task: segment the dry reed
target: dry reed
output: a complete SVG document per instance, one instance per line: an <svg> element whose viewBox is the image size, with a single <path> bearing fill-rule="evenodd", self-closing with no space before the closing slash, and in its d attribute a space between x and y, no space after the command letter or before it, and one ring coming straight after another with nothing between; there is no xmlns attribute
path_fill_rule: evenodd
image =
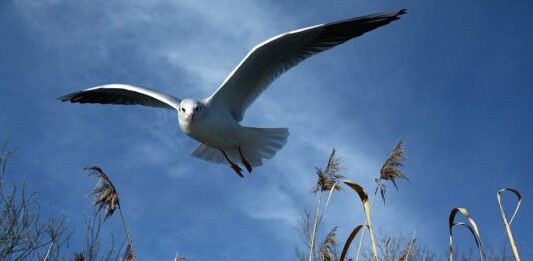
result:
<svg viewBox="0 0 533 261"><path fill-rule="evenodd" d="M337 243L335 237L336 237L336 233L337 227L334 227L326 236L324 240L321 245L319 252L319 259L322 261L335 261L337 256Z"/></svg>
<svg viewBox="0 0 533 261"><path fill-rule="evenodd" d="M334 147L328 159L326 167L324 170L315 167L316 171L315 173L318 177L317 181L315 185L311 190L310 193L316 194L318 191L323 192L323 191L338 190L342 189L338 184L339 180L343 179L345 177L339 174L341 168L341 158L336 157L336 150Z"/></svg>
<svg viewBox="0 0 533 261"><path fill-rule="evenodd" d="M522 198L521 194L518 190L511 188L504 188L497 192L497 197L499 206L504 223L506 231L513 254L515 258L515 260L520 261L520 257L515 243L514 240L510 226L516 215L521 204L521 200ZM512 192L517 198L517 204L514 211L510 221L508 221L501 201L501 194L504 192Z"/></svg>
<svg viewBox="0 0 533 261"><path fill-rule="evenodd" d="M345 243L339 260L342 261L344 261L352 241L358 233L363 227L363 225L359 225L354 228L354 229L350 234L347 239Z"/></svg>
<svg viewBox="0 0 533 261"><path fill-rule="evenodd" d="M485 260L483 246L477 225L476 223L469 213L466 208L454 208L451 212L449 218L449 261L453 261L453 237L452 230L453 232L453 227L457 226L461 226L466 227L470 231L474 238L479 252L480 260L483 261ZM455 220L457 213L461 213L467 220L470 223L468 224L461 222L455 222Z"/></svg>
<svg viewBox="0 0 533 261"><path fill-rule="evenodd" d="M403 166L403 161L405 157L405 152L403 148L403 140L400 140L393 148L388 158L384 162L380 170L380 174L376 181L376 188L374 194L370 203L369 212L372 209L378 192L379 191L384 203L385 203L386 195L387 190L385 184L381 181L391 181L396 189L398 189L396 182L397 179L404 179L408 181L408 178L405 176L400 168ZM358 260L361 253L363 240L364 240L366 229L366 225L362 230L356 257L356 261Z"/></svg>
<svg viewBox="0 0 533 261"><path fill-rule="evenodd" d="M396 182L397 179L404 179L409 181L407 177L403 173L400 167L402 167L405 153L403 147L403 139L394 146L390 155L384 162L380 171L380 177L376 180L377 186L376 191L380 190L379 191L382 198L385 203L386 191L386 186L382 182L383 180L387 181L391 181L396 189L398 189Z"/></svg>
<svg viewBox="0 0 533 261"><path fill-rule="evenodd" d="M403 251L398 261L408 261L412 254L413 247L416 243L416 228L411 239L408 244L408 245L407 249Z"/></svg>
<svg viewBox="0 0 533 261"><path fill-rule="evenodd" d="M366 219L366 223L363 227L363 232L365 227L369 227L368 228L370 234L371 244L372 248L373 258L375 261L379 260L379 258L377 252L373 229L371 222L371 213L368 201L368 196L363 187L356 183L352 181L348 180L343 180L343 182L355 191L358 195L362 203Z"/></svg>
<svg viewBox="0 0 533 261"><path fill-rule="evenodd" d="M134 252L133 246L130 244L128 244L125 252L121 259L121 261L136 261L136 256Z"/></svg>
<svg viewBox="0 0 533 261"><path fill-rule="evenodd" d="M341 167L341 159L336 156L336 150L337 149L333 148L325 168L324 169L316 168L316 174L318 178L316 183L310 191L310 193L315 194L320 191L315 211L314 222L312 227L312 231L310 235L310 245L308 261L312 261L315 254L315 248L316 234L318 226L325 210L320 214L320 208L322 200L322 192L329 191L329 195L325 207L326 209L330 201L333 191L337 190L338 191L343 188L338 184L340 179L345 178L339 174Z"/></svg>
<svg viewBox="0 0 533 261"><path fill-rule="evenodd" d="M83 169L90 171L88 176L94 176L98 179L96 184L90 195L93 195L95 197L93 204L97 209L97 211L105 210L105 215L104 220L112 216L116 209L118 208L124 230L128 243L124 256L123 255L122 260L129 261L135 261L136 257L130 234L125 221L124 215L122 211L119 199L119 195L115 187L111 181L106 173L99 167L95 166L87 167Z"/></svg>

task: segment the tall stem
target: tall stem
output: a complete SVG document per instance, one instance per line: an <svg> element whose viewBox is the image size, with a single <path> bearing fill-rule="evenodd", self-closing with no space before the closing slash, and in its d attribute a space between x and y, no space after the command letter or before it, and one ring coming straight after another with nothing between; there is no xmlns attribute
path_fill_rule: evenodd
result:
<svg viewBox="0 0 533 261"><path fill-rule="evenodd" d="M363 226L361 233L362 233L360 238L357 252L356 259L354 260L358 261L361 253L363 240L365 235L366 229L366 228L369 224L368 225L368 220L369 219L365 218L365 226ZM369 211L371 211L380 185L381 181L381 179L378 179L377 186L374 194L370 202L370 207Z"/></svg>
<svg viewBox="0 0 533 261"><path fill-rule="evenodd" d="M314 252L314 247L316 236L316 232L318 225L319 219L318 219L321 202L322 196L322 192L320 192L318 201L315 213L315 218L313 226L313 230L311 235L310 250L309 259L307 260L311 261L313 260Z"/></svg>
<svg viewBox="0 0 533 261"><path fill-rule="evenodd" d="M129 245L133 248L132 242L127 225L125 221L125 219L119 203L118 207L122 223L124 227L124 229Z"/></svg>
<svg viewBox="0 0 533 261"><path fill-rule="evenodd" d="M47 261L52 249L53 245L54 245L54 241L52 241L50 245L44 258L43 257L43 261Z"/></svg>

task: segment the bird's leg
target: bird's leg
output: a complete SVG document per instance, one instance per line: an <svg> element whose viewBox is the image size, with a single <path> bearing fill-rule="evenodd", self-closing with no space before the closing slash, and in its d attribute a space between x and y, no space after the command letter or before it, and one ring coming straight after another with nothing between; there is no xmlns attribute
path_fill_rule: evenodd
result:
<svg viewBox="0 0 533 261"><path fill-rule="evenodd" d="M251 173L252 169L252 168L251 164L247 161L243 154L241 150L241 148L239 145L238 150L240 155L241 161L246 168L249 173Z"/></svg>
<svg viewBox="0 0 533 261"><path fill-rule="evenodd" d="M223 154L225 158L229 164L232 169L241 177L244 177L242 173L242 169L237 165L230 160L225 152L221 149L220 150Z"/></svg>

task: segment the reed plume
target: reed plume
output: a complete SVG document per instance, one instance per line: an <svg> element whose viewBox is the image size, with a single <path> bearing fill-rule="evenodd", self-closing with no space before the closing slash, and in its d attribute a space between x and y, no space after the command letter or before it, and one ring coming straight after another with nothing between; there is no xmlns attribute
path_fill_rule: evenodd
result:
<svg viewBox="0 0 533 261"><path fill-rule="evenodd" d="M334 147L330 155L325 169L323 170L319 168L315 167L316 171L315 173L318 177L317 181L313 188L310 191L310 193L315 194L319 191L321 192L325 191L329 191L333 189L338 190L342 189L339 184L339 180L343 179L345 177L339 174L341 167L341 158L336 157L336 150Z"/></svg>
<svg viewBox="0 0 533 261"><path fill-rule="evenodd" d="M124 254L121 260L128 261L135 261L136 259L135 252L127 225L120 204L118 192L106 173L99 167L95 166L87 167L83 169L90 171L88 175L97 177L97 182L91 193L95 198L92 204L97 208L97 212L105 209L105 215L104 220L112 216L116 209L118 209L124 229L125 234L128 242L128 245Z"/></svg>
<svg viewBox="0 0 533 261"><path fill-rule="evenodd" d="M312 232L310 235L310 247L308 260L312 261L315 253L315 246L316 234L318 226L325 210L329 204L333 191L337 190L338 191L342 189L342 188L338 182L345 177L339 174L341 168L341 158L337 157L335 148L333 148L328 160L326 167L323 170L319 168L315 167L316 171L315 173L317 176L317 181L313 187L309 192L316 195L320 191L316 209L315 208L314 224L313 222ZM322 192L326 192L324 191L329 191L328 199L325 205L324 211L320 215L320 209L322 198Z"/></svg>
<svg viewBox="0 0 533 261"><path fill-rule="evenodd" d="M404 155L405 153L403 147L403 140L400 140L394 147L390 155L384 162L380 171L380 177L376 180L377 186L376 191L380 190L379 191L382 198L385 203L386 191L386 186L382 182L383 180L387 181L391 181L396 189L398 189L396 182L397 179L404 179L408 181L410 180L405 176L400 168L403 166Z"/></svg>
<svg viewBox="0 0 533 261"><path fill-rule="evenodd" d="M130 244L129 243L124 254L121 259L121 261L136 261L136 256L134 252L133 246Z"/></svg>
<svg viewBox="0 0 533 261"><path fill-rule="evenodd" d="M400 168L403 166L403 161L405 156L405 152L403 148L403 140L400 140L393 148L390 155L384 162L380 170L380 176L376 180L376 189L370 203L369 211L371 211L376 197L379 190L379 192L385 204L386 194L387 190L385 184L381 181L391 181L396 189L398 189L396 182L397 179L404 179L409 181ZM366 227L364 225L360 239L356 257L356 261L358 261L361 253L362 247L362 243L365 235ZM368 223L364 224L368 226Z"/></svg>
<svg viewBox="0 0 533 261"><path fill-rule="evenodd" d="M334 227L326 236L320 247L319 254L319 260L324 261L335 261L337 258L337 243L335 237L336 237L336 233L337 227Z"/></svg>
<svg viewBox="0 0 533 261"><path fill-rule="evenodd" d="M85 257L83 253L81 252L76 254L75 253L74 260L77 261L85 261Z"/></svg>
<svg viewBox="0 0 533 261"><path fill-rule="evenodd" d="M114 212L119 206L119 195L115 187L105 172L101 168L94 166L89 167L85 167L84 169L90 171L88 175L97 177L97 182L90 195L94 196L94 200L92 204L97 207L98 212L104 210L105 212L104 220L112 216Z"/></svg>

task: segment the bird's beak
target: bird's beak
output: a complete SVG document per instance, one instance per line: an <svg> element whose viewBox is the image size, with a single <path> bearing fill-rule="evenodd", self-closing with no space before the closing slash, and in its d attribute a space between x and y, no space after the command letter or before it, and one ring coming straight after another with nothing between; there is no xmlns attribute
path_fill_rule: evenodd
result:
<svg viewBox="0 0 533 261"><path fill-rule="evenodd" d="M193 121L193 115L194 117L193 113L189 113L191 114L188 114L187 119L190 123L191 122Z"/></svg>

